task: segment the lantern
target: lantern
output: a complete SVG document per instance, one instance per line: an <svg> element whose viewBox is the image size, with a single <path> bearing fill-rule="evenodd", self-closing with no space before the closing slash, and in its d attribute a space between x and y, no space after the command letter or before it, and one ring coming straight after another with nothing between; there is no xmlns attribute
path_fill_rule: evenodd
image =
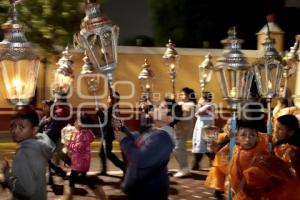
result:
<svg viewBox="0 0 300 200"><path fill-rule="evenodd" d="M220 86L223 93L224 99L228 101L231 105L232 111L232 117L230 125L230 129L229 154L229 159L233 158L232 157L233 151L235 144L235 137L237 130L237 110L238 104L242 102L248 98L250 93L250 89L253 78L253 74L252 70L251 65L248 64L244 55L240 50L242 41L236 37L236 30L234 26L233 28L229 29L227 38L221 41L225 49L222 57L218 61L215 67L218 77ZM231 200L232 198L231 190L231 186L229 183L228 188L228 199Z"/></svg>
<svg viewBox="0 0 300 200"><path fill-rule="evenodd" d="M267 131L270 138L272 135L272 129L271 106L271 102L273 97L278 94L280 86L281 79L284 68L284 66L282 58L277 51L274 46L275 42L273 38L270 37L270 32L268 32L268 36L263 44L264 46L263 56L257 59L257 60L254 64L255 75L258 91L262 98L265 98L267 101L268 112ZM270 140L269 145L269 150L272 151L272 144Z"/></svg>
<svg viewBox="0 0 300 200"><path fill-rule="evenodd" d="M96 67L101 73L105 74L109 82L109 85L112 85L113 77L113 72L116 66L117 60L117 45L119 33L119 29L116 25L112 25L111 20L106 17L101 16L100 9L100 4L96 3L96 1L86 0L86 15L81 24L81 28L80 32L74 35L74 39L75 45L85 50L94 67Z"/></svg>
<svg viewBox="0 0 300 200"><path fill-rule="evenodd" d="M151 94L151 90L153 90L154 84L153 82L155 77L153 72L150 68L150 64L147 61L147 59L145 59L145 63L142 65L142 69L143 68L138 77L139 81L140 79L141 90L142 88L142 93L141 100L149 100L150 102Z"/></svg>
<svg viewBox="0 0 300 200"><path fill-rule="evenodd" d="M288 90L288 80L291 76L291 75L295 73L297 66L297 62L298 58L297 51L299 49L300 35L296 36L296 41L292 47L290 47L290 51L287 53L283 59L284 63L283 74L283 91L280 93L279 94L280 97L287 98L288 96L287 92Z"/></svg>
<svg viewBox="0 0 300 200"><path fill-rule="evenodd" d="M176 92L175 84L176 74L177 68L179 68L179 55L175 48L175 46L170 39L167 45L166 43L166 46L167 48L163 56L163 59L165 64L168 68L168 73L170 77L172 84L172 90L173 98L175 98Z"/></svg>
<svg viewBox="0 0 300 200"><path fill-rule="evenodd" d="M236 31L234 27L228 31L228 38L221 41L225 48L223 55L218 61L215 67L218 77L219 83L223 92L224 98L230 102L232 106L236 106L239 102L243 101L249 97L250 92L250 88L253 78L253 74L252 70L251 65L247 63L246 59L243 53L240 51L241 47L242 40L236 37Z"/></svg>
<svg viewBox="0 0 300 200"><path fill-rule="evenodd" d="M27 40L23 31L23 26L18 22L17 17L16 5L19 1L11 0L11 19L5 23L0 26L4 32L4 38L2 42L0 42L0 75L3 82L5 86L4 86L6 97L12 103L18 107L21 107L29 104L31 99L35 96L39 65L40 61L36 55L33 51L30 44Z"/></svg>
<svg viewBox="0 0 300 200"><path fill-rule="evenodd" d="M56 64L59 66L55 72L54 82L53 89L52 89L54 94L56 95L63 96L67 95L69 93L70 89L73 79L74 78L72 65L73 65L72 55L69 52L69 50L67 46L63 52L62 51L62 56L58 61Z"/></svg>

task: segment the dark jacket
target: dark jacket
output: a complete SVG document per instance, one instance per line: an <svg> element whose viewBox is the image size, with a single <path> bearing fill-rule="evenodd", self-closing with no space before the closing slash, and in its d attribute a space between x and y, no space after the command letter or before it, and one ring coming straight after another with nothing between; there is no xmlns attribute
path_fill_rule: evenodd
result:
<svg viewBox="0 0 300 200"><path fill-rule="evenodd" d="M57 106L55 110L54 115L51 120L51 121L47 127L47 128L45 131L45 132L52 141L56 144L59 140L61 137L61 131L69 122L70 121L69 118L70 111L68 107L67 106L59 105L61 106Z"/></svg>
<svg viewBox="0 0 300 200"><path fill-rule="evenodd" d="M123 190L128 196L130 200L141 200L139 199L148 200L168 200L169 183L169 179L167 171L167 165L174 146L174 145L169 135L166 131L159 129L153 129L136 138L132 137L129 135L121 141L121 147L128 161L124 180L122 186Z"/></svg>
<svg viewBox="0 0 300 200"><path fill-rule="evenodd" d="M112 107L109 107L107 110L103 111L98 111L97 114L101 121L102 129L104 135L104 139L107 141L113 141L115 139L115 135L114 130L112 124L112 114L113 110Z"/></svg>

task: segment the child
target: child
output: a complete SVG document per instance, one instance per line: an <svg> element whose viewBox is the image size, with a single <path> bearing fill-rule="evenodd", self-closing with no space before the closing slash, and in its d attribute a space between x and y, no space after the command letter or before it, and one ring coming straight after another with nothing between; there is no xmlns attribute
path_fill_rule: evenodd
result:
<svg viewBox="0 0 300 200"><path fill-rule="evenodd" d="M300 187L299 183L294 175L292 175L289 170L289 166L281 160L267 151L267 140L260 140L254 124L250 122L240 122L238 131L237 142L231 164L229 168L229 177L235 200L258 199L264 199L281 200L285 199L294 200L299 200L300 198L299 190L295 189Z"/></svg>
<svg viewBox="0 0 300 200"><path fill-rule="evenodd" d="M212 93L210 92L203 92L202 95L199 100L198 105L197 111L196 111L195 115L197 119L194 128L193 133L192 144L192 152L194 156L194 158L192 166L192 170L199 170L199 164L202 160L203 154L205 154L209 157L210 161L212 160L214 155L208 151L207 147L207 143L203 138L203 127L206 125L213 125L214 123L214 106L212 102Z"/></svg>
<svg viewBox="0 0 300 200"><path fill-rule="evenodd" d="M3 165L2 170L5 176L4 182L13 194L13 199L32 199L45 200L47 199L46 188L46 169L55 147L46 134L37 134L39 122L38 114L33 110L26 108L18 112L14 117L11 124L11 132L13 141L19 144L11 169L6 159L2 164Z"/></svg>
<svg viewBox="0 0 300 200"><path fill-rule="evenodd" d="M77 130L73 133L72 138L68 145L68 151L70 155L71 159L71 168L72 170L69 179L69 184L70 190L66 193L65 199L71 199L73 191L74 191L75 183L79 182L87 184L95 193L98 198L102 199L106 199L104 192L100 186L90 177L87 177L86 174L89 171L91 159L91 154L90 145L95 138L93 132L89 129L88 125L94 124L92 120L89 116L85 114L81 114L79 120L75 121L75 126Z"/></svg>
<svg viewBox="0 0 300 200"><path fill-rule="evenodd" d="M276 141L274 145L274 152L277 157L289 164L291 171L296 175L297 175L299 182L300 180L300 140L299 123L297 119L294 115L284 115L278 118L277 118L274 135L275 139L274 140Z"/></svg>

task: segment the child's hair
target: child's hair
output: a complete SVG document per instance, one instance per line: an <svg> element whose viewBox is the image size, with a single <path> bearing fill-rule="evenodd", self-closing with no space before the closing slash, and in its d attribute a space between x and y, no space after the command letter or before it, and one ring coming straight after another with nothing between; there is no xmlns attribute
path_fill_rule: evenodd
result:
<svg viewBox="0 0 300 200"><path fill-rule="evenodd" d="M295 131L295 133L297 132L299 128L299 124L298 120L294 115L288 114L286 115L284 115L277 118L277 121L281 124L283 125L289 130Z"/></svg>
<svg viewBox="0 0 300 200"><path fill-rule="evenodd" d="M31 122L32 126L34 127L39 125L39 117L36 111L31 108L25 107L20 110L19 109L15 115L14 115L12 119L14 120L19 119L20 119L24 120L25 119Z"/></svg>
<svg viewBox="0 0 300 200"><path fill-rule="evenodd" d="M165 98L165 101L167 105L168 111L167 115L170 116L172 116L174 120L170 123L171 124L169 125L173 127L179 120L178 118L182 117L183 115L182 107L178 104L175 101L175 100L169 98Z"/></svg>
<svg viewBox="0 0 300 200"><path fill-rule="evenodd" d="M186 87L185 87L180 91L184 92L187 97L188 97L189 101L191 101L195 104L197 104L197 101L195 93L193 89Z"/></svg>
<svg viewBox="0 0 300 200"><path fill-rule="evenodd" d="M202 96L204 99L205 100L208 102L211 102L213 97L212 93L207 91L203 91L205 92L202 92Z"/></svg>
<svg viewBox="0 0 300 200"><path fill-rule="evenodd" d="M300 147L300 135L299 124L298 120L294 115L288 114L286 115L284 115L277 118L277 121L281 124L285 126L288 130L293 131L294 131L294 133L293 135L283 139L277 142L276 143L275 145L283 144L286 143L294 145L298 147Z"/></svg>
<svg viewBox="0 0 300 200"><path fill-rule="evenodd" d="M79 120L80 118L80 123L81 123L83 127L88 127L90 125L94 124L94 122L92 118L86 113L81 113L80 116Z"/></svg>
<svg viewBox="0 0 300 200"><path fill-rule="evenodd" d="M243 128L253 129L257 131L257 127L255 123L253 122L255 121L245 120L239 120L238 119L237 124L238 129Z"/></svg>
<svg viewBox="0 0 300 200"><path fill-rule="evenodd" d="M279 98L278 101L283 105L286 107L290 106L289 105L289 101L288 98Z"/></svg>

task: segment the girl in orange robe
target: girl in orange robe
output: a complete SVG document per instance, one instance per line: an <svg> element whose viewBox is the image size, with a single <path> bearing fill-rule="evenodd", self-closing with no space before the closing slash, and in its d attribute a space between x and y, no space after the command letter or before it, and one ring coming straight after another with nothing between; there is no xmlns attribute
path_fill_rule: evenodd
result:
<svg viewBox="0 0 300 200"><path fill-rule="evenodd" d="M297 175L299 182L300 180L300 138L299 123L296 117L293 115L287 114L289 115L284 115L277 118L274 134L274 141L275 139L274 148L274 152L277 157L289 164L290 170L296 177Z"/></svg>
<svg viewBox="0 0 300 200"><path fill-rule="evenodd" d="M292 200L300 200L300 196L299 183L296 178L289 170L289 166L281 160L267 151L267 140L260 140L257 131L254 129L255 125L248 122L239 124L237 140L237 144L235 148L234 153L229 169L229 178L231 185L231 189L235 200L283 200L287 199Z"/></svg>

